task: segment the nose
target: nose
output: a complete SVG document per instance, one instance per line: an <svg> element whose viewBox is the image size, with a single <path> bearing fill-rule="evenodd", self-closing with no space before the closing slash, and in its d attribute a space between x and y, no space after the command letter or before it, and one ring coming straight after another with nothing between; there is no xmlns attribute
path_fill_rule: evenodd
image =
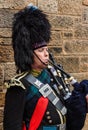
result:
<svg viewBox="0 0 88 130"><path fill-rule="evenodd" d="M45 56L49 56L49 53L47 49L46 48L44 52Z"/></svg>

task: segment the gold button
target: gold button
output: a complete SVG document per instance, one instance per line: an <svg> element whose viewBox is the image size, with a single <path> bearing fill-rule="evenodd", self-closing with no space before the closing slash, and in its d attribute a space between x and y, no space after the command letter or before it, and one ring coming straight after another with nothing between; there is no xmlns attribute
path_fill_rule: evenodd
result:
<svg viewBox="0 0 88 130"><path fill-rule="evenodd" d="M51 119L51 117L49 116L47 116L47 119Z"/></svg>
<svg viewBox="0 0 88 130"><path fill-rule="evenodd" d="M50 125L52 122L52 120L49 120Z"/></svg>
<svg viewBox="0 0 88 130"><path fill-rule="evenodd" d="M46 115L49 115L51 113L48 111L47 110Z"/></svg>
<svg viewBox="0 0 88 130"><path fill-rule="evenodd" d="M53 81L52 77L51 80L52 81Z"/></svg>

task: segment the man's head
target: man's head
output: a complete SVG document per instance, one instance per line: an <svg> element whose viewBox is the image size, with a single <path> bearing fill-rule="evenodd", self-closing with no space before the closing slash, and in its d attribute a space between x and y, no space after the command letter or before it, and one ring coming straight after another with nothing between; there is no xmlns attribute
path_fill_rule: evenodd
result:
<svg viewBox="0 0 88 130"><path fill-rule="evenodd" d="M26 71L31 69L31 65L33 64L34 60L34 53L33 55L34 50L35 50L42 47L47 46L48 41L49 43L51 31L51 27L46 15L40 10L37 7L33 6L27 6L27 7L21 10L14 15L13 25L12 32L12 40L14 52L14 56L16 65L20 71Z"/></svg>

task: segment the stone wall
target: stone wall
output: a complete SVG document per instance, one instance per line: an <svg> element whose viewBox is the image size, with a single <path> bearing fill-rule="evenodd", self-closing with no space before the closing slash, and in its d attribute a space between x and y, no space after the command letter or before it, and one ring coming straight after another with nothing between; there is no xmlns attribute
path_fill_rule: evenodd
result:
<svg viewBox="0 0 88 130"><path fill-rule="evenodd" d="M3 130L2 124L3 118L4 97L5 95L6 89L4 86L4 82L12 77L15 73L15 68L13 56L13 51L11 45L11 31L13 14L20 9L32 2L35 6L36 5L43 10L47 14L52 26L52 38L50 42L49 47L51 51L54 55L57 62L57 63L62 64L65 70L70 73L76 78L77 78L79 82L81 80L88 77L88 0L0 0L0 130ZM88 118L85 124L85 125L85 126L83 130L87 130L88 128Z"/></svg>

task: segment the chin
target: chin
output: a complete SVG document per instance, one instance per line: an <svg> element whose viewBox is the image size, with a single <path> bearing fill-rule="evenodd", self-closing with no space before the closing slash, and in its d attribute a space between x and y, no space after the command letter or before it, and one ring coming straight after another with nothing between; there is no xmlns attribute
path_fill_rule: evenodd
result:
<svg viewBox="0 0 88 130"><path fill-rule="evenodd" d="M44 68L47 68L48 67L48 63L44 65Z"/></svg>

